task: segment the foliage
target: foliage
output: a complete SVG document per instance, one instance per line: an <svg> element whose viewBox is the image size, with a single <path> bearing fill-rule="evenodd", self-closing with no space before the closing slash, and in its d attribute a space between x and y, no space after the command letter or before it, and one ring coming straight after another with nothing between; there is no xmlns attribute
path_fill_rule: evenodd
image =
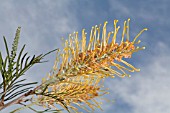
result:
<svg viewBox="0 0 170 113"><path fill-rule="evenodd" d="M7 55L4 60L0 51L0 70L3 81L0 85L0 88L4 90L1 92L0 93L0 108L5 105L7 101L11 101L11 103L13 99L18 96L29 91L29 90L33 88L31 85L36 84L38 83L36 82L31 82L27 83L26 84L26 79L20 79L20 77L24 75L26 71L32 67L34 65L38 63L42 63L42 61L41 61L44 57L45 56L50 53L50 52L44 55L42 54L41 54L37 56L34 55L30 60L30 56L27 56L28 52L27 52L23 54L23 53L25 46L25 44L22 48L19 53L18 57L17 58L17 53L18 43L20 36L20 32L21 28L19 27L18 27L12 46L11 54L9 51L6 39L7 38L3 37ZM24 81L25 83L23 83Z"/></svg>
<svg viewBox="0 0 170 113"><path fill-rule="evenodd" d="M146 28L139 32L133 40L134 41L129 41L129 24L130 18L127 22L125 20L123 29L122 36L120 43L116 43L116 40L120 26L117 25L118 20L114 20L114 30L107 33L107 22L105 22L101 32L101 25L92 27L89 41L88 44L85 29L82 30L81 42L78 37L78 32L73 32L75 33L69 35L69 40L66 39L64 49L57 55L54 66L52 71L47 77L43 78L42 83L36 87L32 91L30 85L35 84L37 82L27 83L22 83L26 79L18 80L27 70L35 64L40 63L43 57L56 50L51 51L44 55L34 56L29 60L30 56L26 58L27 52L22 57L22 53L25 47L25 44L20 52L16 61L15 60L19 37L20 32L20 28L17 29L16 35L14 40L12 49L11 54L9 54L8 47L4 37L4 41L6 48L7 53L7 57L3 60L0 52L0 69L3 81L0 86L4 91L0 93L1 95L1 100L0 107L5 106L4 102L11 100L15 97L21 94L26 93L15 100L13 104L20 104L24 106L13 111L14 112L21 110L25 108L29 108L35 112L39 112L30 107L34 105L42 106L47 109L40 112L56 112L61 111L55 105L59 105L69 112L78 112L77 106L88 111L89 112L93 111L97 108L101 109L99 102L95 100L96 98L108 93L108 92L104 86L105 78L118 76L122 78L131 76L126 72L130 72L141 71L124 60L130 58L134 52L145 49L145 47L139 47L135 45L138 44L142 41L136 39L146 30ZM31 95L35 95L33 96L26 100L32 103L26 105L22 103L26 102L25 98ZM23 89L18 92L12 93L17 89L26 86L30 86ZM88 106L90 108L85 108Z"/></svg>

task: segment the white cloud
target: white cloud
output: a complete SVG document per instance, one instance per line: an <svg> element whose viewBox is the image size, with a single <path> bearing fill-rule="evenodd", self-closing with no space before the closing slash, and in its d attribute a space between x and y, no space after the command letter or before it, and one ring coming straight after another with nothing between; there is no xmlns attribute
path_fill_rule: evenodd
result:
<svg viewBox="0 0 170 113"><path fill-rule="evenodd" d="M115 16L129 16L133 19L141 19L141 22L147 21L149 26L150 27L148 31L147 38L154 37L146 40L148 44L146 51L149 57L145 57L143 53L139 60L148 61L142 68L141 66L141 72L132 74L134 75L129 79L116 79L110 80L107 86L109 86L112 94L118 96L118 99L120 98L124 106L119 106L115 109L122 109L123 107L130 106L130 109L126 109L132 111L131 113L169 113L170 109L169 107L170 105L169 101L170 101L169 94L170 96L170 89L169 91L170 86L169 81L170 83L170 76L169 72L170 68L169 63L170 65L170 57L168 41L169 41L167 37L169 33L166 29L166 27L170 21L167 18L169 17L167 11L168 13L168 0L164 0L164 2L158 2L151 0L147 2L149 5L146 5L146 1L130 2L124 2L115 0L113 1L110 0L110 5L112 5L115 7L110 7L110 10L114 12L120 12ZM114 110L110 105L110 110ZM117 106L116 102L112 107L113 106ZM157 28L153 26L161 26ZM156 32L156 35L152 34ZM153 4L151 8L151 4Z"/></svg>
<svg viewBox="0 0 170 113"><path fill-rule="evenodd" d="M112 7L109 7L111 12L117 12L117 14L116 15L121 17L128 16L128 18L130 17L134 19L138 18L142 21L146 21L155 22L158 24L162 24L161 25L170 23L170 21L166 18L169 18L168 12L169 2L170 4L169 0L155 1L156 0L142 1L125 1L113 0L109 0L110 6ZM147 4L149 5L146 5Z"/></svg>
<svg viewBox="0 0 170 113"><path fill-rule="evenodd" d="M170 89L169 91L170 83L169 85L170 79L169 71L170 69L169 65L170 63L170 59L169 54L165 54L157 57L154 57L149 60L151 60L150 64L146 65L146 66L141 68L142 71L138 73L136 73L129 79L116 80L116 79L111 81L113 81L112 85L111 83L109 84L108 85L112 91L113 94L118 95L119 95L121 99L127 103L128 105L132 106L132 109L133 113L169 113L170 109L169 107L170 105L169 100L170 102L169 94L170 96Z"/></svg>
<svg viewBox="0 0 170 113"><path fill-rule="evenodd" d="M1 2L0 7L0 37L4 35L7 36L7 41L12 42L16 28L20 25L22 28L20 46L23 43L28 45L26 47L30 54L29 55L41 53L59 47L61 44L59 38L64 34L72 32L76 28L79 23L78 19L82 21L80 18L76 18L76 9L80 8L79 12L82 14L82 17L87 17L91 19L84 19L85 22L90 20L97 21L101 18L108 17L113 19L117 18L117 16L124 20L126 16L131 17L134 19L140 18L142 23L144 21L150 22L155 21L149 25L151 27L155 27L151 24L157 23L155 25L156 27L154 29L158 30L157 26L159 22L166 25L169 23L168 16L166 11L168 6L168 0L165 0L166 2L159 4L153 4L154 7L149 7L146 3L140 4L140 7L132 3L139 3L137 2L121 2L117 0L110 0L109 5L105 11L99 7L101 11L99 16L97 16L99 12L96 11L100 10L95 7L91 8L97 4L90 3L91 7L88 6L86 10L81 10L81 7L79 3L75 2L77 6L75 8L72 0L53 1L49 1L45 0L37 1L31 0L26 2L21 0L20 2L11 2L7 1ZM168 66L170 62L169 54L165 53L169 51L167 46L164 44L164 40L157 42L154 49L154 53L158 53L158 55L151 58L146 58L150 60L150 64L146 64L145 67L141 67L141 72L135 74L129 79L125 79L119 80L115 79L111 80L112 83L108 84L112 90L112 95L118 95L121 100L122 100L127 104L131 106L134 113L169 113L170 109L169 107L168 109L170 98L167 97L170 95L170 91L167 89L170 87L169 83L170 79L169 74L170 67ZM25 77L30 76L28 79L31 81L36 79L42 81L39 79L47 74L53 65L54 53L53 56L49 56L50 62L37 66L33 69L28 72ZM104 110L111 109L114 111L113 107L108 108L110 104L103 104ZM3 41L1 37L0 40L0 50L3 46L3 54L4 52ZM161 37L165 36L165 31L163 31ZM2 112L7 112L11 109L9 108ZM147 37L148 38L154 34L150 33ZM159 33L155 35L160 35L160 32L155 32L153 33ZM116 106L116 102L110 105ZM115 14L110 17L110 13ZM159 40L158 38L153 40ZM115 108L118 109L123 109L121 108ZM116 97L114 98L118 101Z"/></svg>
<svg viewBox="0 0 170 113"><path fill-rule="evenodd" d="M50 2L45 0L37 1L32 0L34 1L30 2L32 1L25 1L15 2L17 1L11 2L7 1L1 2L0 7L0 48L2 52L3 56L5 56L5 50L3 42L2 36L5 35L10 47L17 27L20 26L22 27L21 32L21 37L19 45L20 47L24 44L26 44L26 51L28 51L31 56L34 54L38 55L39 54L44 53L56 48L60 48L61 44L60 40L61 36L68 36L65 34L71 33L77 26L76 18L74 14L70 11L75 11L70 9L73 5L72 6L72 1L65 0L59 1L52 1ZM40 77L41 78L44 77L50 70L52 68L55 57L55 53L51 54L46 59L50 60L50 62L43 64L35 66L34 68L27 72L25 76L23 76L29 80L26 82L33 81L41 81ZM10 107L4 110L3 111L3 112L7 112L16 107L17 106L13 107ZM31 112L26 110L25 112L26 112L30 113ZM1 77L0 79L0 83L2 81Z"/></svg>
<svg viewBox="0 0 170 113"><path fill-rule="evenodd" d="M71 30L77 27L76 18L73 13L71 13L70 7L72 7L72 1L65 0L59 1L48 2L45 0L40 0L42 1L24 2L26 1L14 2L8 2L10 1L1 2L0 7L0 38L0 46L4 57L5 51L2 36L5 35L10 47L14 37L15 31L18 26L22 26L21 32L21 36L19 45L20 47L24 44L26 44L26 51L28 51L29 55L31 55L36 54L36 55L47 52L53 49L62 47L61 46L61 36L68 36L66 35L74 30ZM52 69L53 62L55 58L55 52L52 57L52 55L47 57L48 59L52 59L48 63L41 65L43 66L40 65L38 69L34 70L34 73L30 70L29 74L38 77L38 75L42 75L43 76L50 71L51 67Z"/></svg>

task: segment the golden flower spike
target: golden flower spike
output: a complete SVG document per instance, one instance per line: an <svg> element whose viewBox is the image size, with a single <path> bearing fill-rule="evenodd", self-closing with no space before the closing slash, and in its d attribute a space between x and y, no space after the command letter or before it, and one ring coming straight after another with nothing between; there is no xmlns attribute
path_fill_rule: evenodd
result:
<svg viewBox="0 0 170 113"><path fill-rule="evenodd" d="M78 32L69 35L69 40L66 40L65 45L65 47L62 54L61 53L62 59L62 63L59 70L60 70L57 75L60 76L75 76L90 75L103 77L110 76L114 77L116 75L120 77L124 77L129 75L123 70L131 71L130 72L138 71L141 69L138 69L133 66L125 61L124 58L130 58L133 53L143 49L145 49L145 47L137 47L134 45L140 43L140 40L136 42L137 39L141 33L148 29L144 28L134 39L131 43L129 40L129 23L130 19L127 20L129 21L125 21L123 30L122 37L120 44L116 43L116 40L117 36L120 26L117 27L117 24L118 20L114 20L114 31L111 31L107 33L106 26L108 22L105 22L103 28L102 33L100 33L100 26L96 26L92 27L89 42L90 43L86 44L86 33L84 28L82 31L82 38L80 42L78 39ZM111 68L113 66L117 68L117 69L121 71L122 72L119 72ZM117 61L126 65L127 67L124 66L115 62L116 61ZM126 35L126 40L125 38ZM110 40L111 37L111 42Z"/></svg>
<svg viewBox="0 0 170 113"><path fill-rule="evenodd" d="M101 32L101 25L92 27L91 32L89 38L87 38L87 34L84 28L82 31L81 42L78 37L78 32L73 32L75 33L69 35L69 39L65 41L65 46L61 54L57 58L55 64L53 73L42 83L49 83L45 90L39 91L44 93L39 96L39 100L41 104L45 106L50 107L50 106L55 107L54 104L58 104L70 112L70 109L78 113L78 110L73 104L77 105L85 109L82 104L83 103L90 107L93 111L95 107L100 108L99 103L94 100L94 98L102 95L108 92L102 89L103 85L100 84L102 79L108 77L113 77L117 76L122 77L131 76L126 73L126 71L133 72L141 70L136 68L124 60L127 58L131 58L132 54L140 50L145 49L145 47L137 47L135 46L141 42L136 39L146 30L146 28L137 34L133 41L129 40L130 36L129 35L129 23L130 19L124 22L124 25L121 39L120 44L116 43L116 40L120 26L117 25L118 20L114 20L114 31L107 32L107 22L105 22ZM61 62L60 66L56 65L60 62L59 57L61 56ZM90 42L86 41L89 39Z"/></svg>

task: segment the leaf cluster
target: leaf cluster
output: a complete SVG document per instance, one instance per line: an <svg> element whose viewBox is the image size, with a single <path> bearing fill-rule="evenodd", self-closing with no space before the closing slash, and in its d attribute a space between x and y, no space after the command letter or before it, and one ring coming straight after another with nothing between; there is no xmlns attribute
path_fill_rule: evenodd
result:
<svg viewBox="0 0 170 113"><path fill-rule="evenodd" d="M25 45L23 45L23 46L19 52L18 56L17 54L18 44L20 36L21 27L18 27L15 36L12 46L12 48L11 52L9 52L9 48L5 37L3 37L6 50L6 54L7 54L5 58L2 57L2 53L0 51L0 70L3 81L0 84L0 89L2 89L2 92L0 92L0 101L2 105L5 104L6 101L9 101L15 98L15 97L27 92L28 91L32 88L34 88L30 85L37 84L37 82L32 82L26 83L26 79L20 79L25 73L28 70L33 66L38 63L41 63L45 61L41 61L46 55L54 51L56 50L54 50L49 52L43 55L44 54L41 54L37 56L35 55L31 57L32 56L28 56L28 52L25 52L24 54ZM16 91L17 89L17 93Z"/></svg>

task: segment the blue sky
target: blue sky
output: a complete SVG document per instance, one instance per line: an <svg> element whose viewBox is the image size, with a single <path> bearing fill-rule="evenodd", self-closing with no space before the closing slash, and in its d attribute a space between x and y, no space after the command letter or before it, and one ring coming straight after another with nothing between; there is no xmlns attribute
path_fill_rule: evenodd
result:
<svg viewBox="0 0 170 113"><path fill-rule="evenodd" d="M95 24L103 24L106 19L109 23L108 26L112 27L114 19L118 19L121 26L123 25L123 21L131 17L130 30L131 36L132 38L141 30L145 27L149 29L148 31L143 33L140 37L142 41L141 45L147 46L145 50L134 54L130 62L141 69L141 72L132 74L131 78L120 79L116 78L107 80L106 87L109 87L111 94L105 97L114 99L115 103L110 103L104 102L103 107L104 111L96 111L96 113L165 113L169 113L170 109L170 83L170 75L168 71L170 70L170 32L170 15L168 11L170 11L169 0L119 0L80 0L82 1L74 0L31 0L27 1L19 0L16 1L12 0L1 0L0 9L0 49L4 55L5 54L5 50L2 37L5 36L8 41L9 45L12 43L15 32L18 26L22 27L20 43L20 47L24 44L26 44L26 51L29 51L29 55L40 54L56 48L61 48L61 37L67 38L68 34L77 31L81 32L81 28L85 28L88 32ZM28 72L26 76L29 81L40 80L38 79L46 75L51 69L53 65L55 57L54 53L45 58L50 62L36 66ZM17 106L6 108L3 112L7 112ZM26 110L21 112L29 113L32 111Z"/></svg>

